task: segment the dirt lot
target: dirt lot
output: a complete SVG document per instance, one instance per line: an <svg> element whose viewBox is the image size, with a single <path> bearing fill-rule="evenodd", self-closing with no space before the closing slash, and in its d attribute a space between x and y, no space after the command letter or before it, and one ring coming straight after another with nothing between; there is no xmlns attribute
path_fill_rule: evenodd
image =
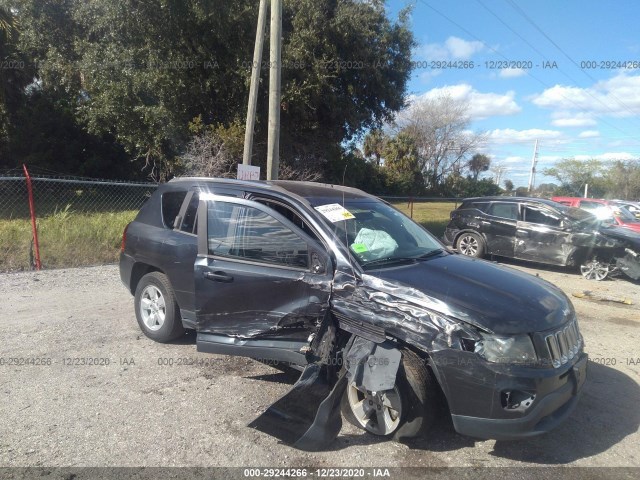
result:
<svg viewBox="0 0 640 480"><path fill-rule="evenodd" d="M132 298L119 281L117 266L111 266L0 275L2 302L0 321L0 466L314 466L326 467L349 466L436 466L516 466L558 465L591 466L640 466L640 407L640 285L621 278L602 282L587 281L562 269L535 270L512 262L513 266L545 278L571 294L592 290L594 297L573 298L590 358L589 382L577 410L563 426L551 433L528 441L514 442L477 441L457 435L444 419L429 437L406 444L383 442L346 424L330 452L304 453L278 443L275 439L245 426L294 384L296 375L283 373L251 360L196 353L193 334L177 344L159 345L142 336L135 321ZM203 359L207 365L177 365L181 359ZM83 365L74 359L95 359L108 365ZM33 359L25 365L8 364L14 359ZM632 305L616 302L627 299Z"/></svg>

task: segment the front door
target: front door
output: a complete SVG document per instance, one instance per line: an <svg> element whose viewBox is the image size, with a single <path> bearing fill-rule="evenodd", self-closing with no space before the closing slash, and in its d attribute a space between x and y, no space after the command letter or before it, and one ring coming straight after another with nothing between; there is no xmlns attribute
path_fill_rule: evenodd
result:
<svg viewBox="0 0 640 480"><path fill-rule="evenodd" d="M318 307L309 308L310 296L328 306L331 281L333 273L329 256L319 244L288 220L267 206L248 200L202 194L198 214L198 255L194 266L196 301L196 319L199 340L202 334L219 337L223 336L245 339L280 340L290 342L305 342L318 321Z"/></svg>
<svg viewBox="0 0 640 480"><path fill-rule="evenodd" d="M560 213L540 205L526 204L522 207L522 221L518 221L516 231L515 258L556 265L565 265L569 256L573 251L573 247L567 241L570 234L562 228L562 218Z"/></svg>

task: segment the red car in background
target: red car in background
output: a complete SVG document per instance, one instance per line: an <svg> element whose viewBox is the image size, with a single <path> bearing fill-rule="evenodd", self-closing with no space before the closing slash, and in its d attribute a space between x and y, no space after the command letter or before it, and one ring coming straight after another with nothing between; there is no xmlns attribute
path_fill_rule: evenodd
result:
<svg viewBox="0 0 640 480"><path fill-rule="evenodd" d="M583 209L592 213L604 221L609 220L614 225L630 229L636 232L640 233L640 221L626 208L609 200L575 197L567 197L555 196L551 200L564 205Z"/></svg>

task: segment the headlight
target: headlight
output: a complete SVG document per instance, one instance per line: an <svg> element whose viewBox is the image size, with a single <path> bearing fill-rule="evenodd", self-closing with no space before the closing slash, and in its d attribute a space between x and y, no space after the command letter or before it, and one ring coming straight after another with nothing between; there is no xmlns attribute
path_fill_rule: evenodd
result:
<svg viewBox="0 0 640 480"><path fill-rule="evenodd" d="M531 338L527 335L508 336L504 337L483 333L481 333L482 340L476 342L474 352L490 362L496 363L517 364L524 364L537 362L537 358Z"/></svg>

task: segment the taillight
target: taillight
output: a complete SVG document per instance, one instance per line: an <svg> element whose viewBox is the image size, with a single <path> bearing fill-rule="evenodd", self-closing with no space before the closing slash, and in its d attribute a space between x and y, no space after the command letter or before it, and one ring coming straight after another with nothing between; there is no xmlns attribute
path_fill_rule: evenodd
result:
<svg viewBox="0 0 640 480"><path fill-rule="evenodd" d="M121 243L121 251L123 254L125 250L126 242L127 230L130 224L127 224L124 229L123 231Z"/></svg>

